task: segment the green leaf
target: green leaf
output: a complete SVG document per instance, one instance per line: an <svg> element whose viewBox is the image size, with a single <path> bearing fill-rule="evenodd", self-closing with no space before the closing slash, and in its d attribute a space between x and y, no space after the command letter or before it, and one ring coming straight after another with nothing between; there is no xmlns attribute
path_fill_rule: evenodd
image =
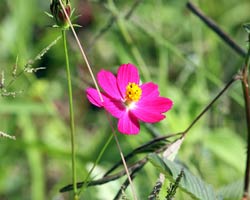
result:
<svg viewBox="0 0 250 200"><path fill-rule="evenodd" d="M239 181L234 182L227 185L219 189L217 193L219 197L220 196L223 197L224 200L228 200L239 199L241 198L243 194L243 189L242 191L243 185L243 180L239 180Z"/></svg>
<svg viewBox="0 0 250 200"><path fill-rule="evenodd" d="M180 165L170 161L166 159L162 159L156 154L150 154L148 158L151 163L173 183L182 169L184 170L184 175L181 180L179 185L179 189L188 194L194 199L207 200L214 200L218 199L212 187L208 184L203 181L198 177L195 176L185 168L184 168Z"/></svg>

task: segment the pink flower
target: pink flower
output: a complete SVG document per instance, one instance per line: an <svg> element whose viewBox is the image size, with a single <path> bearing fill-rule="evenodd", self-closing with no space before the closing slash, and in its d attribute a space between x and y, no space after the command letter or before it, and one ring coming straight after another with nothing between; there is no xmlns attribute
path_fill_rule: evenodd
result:
<svg viewBox="0 0 250 200"><path fill-rule="evenodd" d="M128 134L138 134L140 130L140 126L139 121L150 123L158 122L164 119L166 117L162 114L171 109L173 103L170 99L163 97L159 97L158 85L151 82L140 84L139 74L137 68L131 64L124 64L119 67L118 72L116 78L111 72L104 70L100 71L97 76L98 82L104 92L101 92L103 98L103 102L100 98L96 89L92 88L88 88L86 92L88 100L93 104L98 107L102 107L106 110L113 116L118 119L118 129L121 133Z"/></svg>

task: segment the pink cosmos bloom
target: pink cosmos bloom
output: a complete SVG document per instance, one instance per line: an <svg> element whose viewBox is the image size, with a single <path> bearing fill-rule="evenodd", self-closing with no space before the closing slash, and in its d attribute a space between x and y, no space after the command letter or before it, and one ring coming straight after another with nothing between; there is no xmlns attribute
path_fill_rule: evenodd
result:
<svg viewBox="0 0 250 200"><path fill-rule="evenodd" d="M118 72L116 78L111 72L104 70L100 71L97 76L98 82L103 90L102 94L103 102L100 98L96 89L92 88L88 88L86 91L88 100L93 104L98 107L102 107L106 110L113 116L118 119L118 129L121 133L128 134L138 134L140 130L140 126L139 121L150 123L158 122L164 119L166 117L162 114L171 109L173 103L170 99L163 97L159 97L158 85L151 82L140 84L139 74L137 68L131 64L124 64L119 67Z"/></svg>

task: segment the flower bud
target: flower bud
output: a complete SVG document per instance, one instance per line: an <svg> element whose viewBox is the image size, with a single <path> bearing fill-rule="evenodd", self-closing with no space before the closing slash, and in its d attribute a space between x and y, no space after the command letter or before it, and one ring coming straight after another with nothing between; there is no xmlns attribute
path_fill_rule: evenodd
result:
<svg viewBox="0 0 250 200"><path fill-rule="evenodd" d="M59 1L60 0L51 0L50 9L53 16L55 20L57 25L60 27L64 27L64 28L69 26L67 18ZM69 17L70 17L71 12L71 8L69 0L61 0L61 1L64 6L66 12Z"/></svg>

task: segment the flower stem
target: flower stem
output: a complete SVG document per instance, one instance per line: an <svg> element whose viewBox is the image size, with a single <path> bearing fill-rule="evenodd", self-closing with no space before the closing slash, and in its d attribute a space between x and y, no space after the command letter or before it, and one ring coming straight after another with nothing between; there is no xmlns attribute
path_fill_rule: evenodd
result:
<svg viewBox="0 0 250 200"><path fill-rule="evenodd" d="M76 33L69 17L61 0L59 0L60 4L62 7L64 13L68 21L69 25L69 26L71 29L76 41L79 48L82 56L86 64L92 79L94 83L96 89L101 100L102 101L103 101L102 94L101 96L100 88L99 88L96 80L90 65L86 55L84 51L80 41Z"/></svg>
<svg viewBox="0 0 250 200"><path fill-rule="evenodd" d="M75 132L74 119L73 102L72 91L71 78L69 64L68 52L67 45L66 34L66 30L62 30L62 34L64 46L65 55L66 67L67 76L68 86L69 105L70 117L70 123L71 141L71 150L72 156L71 154L72 160L72 178L73 184L74 200L78 200L77 188L76 177L76 169L75 162L76 164L75 157Z"/></svg>
<svg viewBox="0 0 250 200"><path fill-rule="evenodd" d="M85 61L90 74L93 80L94 84L96 88L101 101L103 102L103 98L101 94L100 90L97 84L96 80L89 63L81 44L68 15L61 0L59 0L60 4L67 19L70 27L77 42L78 46ZM134 187L127 167L126 162L123 155L118 139L115 133L114 127L113 127L111 122L109 118L109 122L111 127L112 128L115 139L117 145L123 162L128 178L129 182L130 182L131 188L133 194L134 200L138 200L137 199ZM74 176L73 175L73 185L74 193L76 196L77 188L76 180L74 180ZM73 163L73 159L72 160L72 165L74 166ZM73 158L73 156L71 157ZM74 171L74 167L73 168ZM77 197L78 199L78 196Z"/></svg>
<svg viewBox="0 0 250 200"><path fill-rule="evenodd" d="M118 138L115 131L113 131L113 133L118 149L123 163L127 176L129 182L131 186L131 190L133 195L133 199L136 200L137 200L136 192L134 186L134 185L130 176L130 175L125 159L123 154L122 151Z"/></svg>

